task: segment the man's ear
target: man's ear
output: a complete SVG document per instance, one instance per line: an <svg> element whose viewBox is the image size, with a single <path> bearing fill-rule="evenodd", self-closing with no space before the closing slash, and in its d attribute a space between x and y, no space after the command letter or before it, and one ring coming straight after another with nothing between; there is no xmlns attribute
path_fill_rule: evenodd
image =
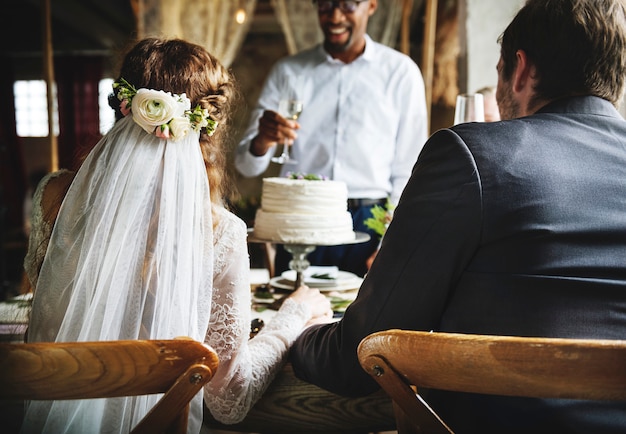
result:
<svg viewBox="0 0 626 434"><path fill-rule="evenodd" d="M377 8L377 0L369 0L368 5L368 16L372 16L376 10Z"/></svg>
<svg viewBox="0 0 626 434"><path fill-rule="evenodd" d="M516 55L517 64L511 78L511 89L514 97L519 104L519 116L526 116L534 113L548 101L539 102L535 89L537 82L537 70L535 65L528 57L524 50L517 50Z"/></svg>
<svg viewBox="0 0 626 434"><path fill-rule="evenodd" d="M523 93L532 90L532 86L534 79L534 66L530 63L524 50L517 50L516 55L516 67L512 79L512 90L516 93Z"/></svg>

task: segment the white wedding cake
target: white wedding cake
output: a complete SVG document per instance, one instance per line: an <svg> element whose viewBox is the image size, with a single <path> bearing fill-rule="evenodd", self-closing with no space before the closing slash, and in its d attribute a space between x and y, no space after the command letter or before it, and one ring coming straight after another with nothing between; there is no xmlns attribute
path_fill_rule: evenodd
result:
<svg viewBox="0 0 626 434"><path fill-rule="evenodd" d="M261 207L256 213L254 228L254 236L258 238L287 244L330 245L347 243L355 239L351 215L347 209L347 188L344 182L316 179L296 179L272 177L263 179L261 202Z"/></svg>

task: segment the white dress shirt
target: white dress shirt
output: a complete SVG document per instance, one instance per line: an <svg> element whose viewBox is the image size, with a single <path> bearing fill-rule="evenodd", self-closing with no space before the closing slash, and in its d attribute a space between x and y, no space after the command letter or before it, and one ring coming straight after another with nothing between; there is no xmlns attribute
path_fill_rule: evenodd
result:
<svg viewBox="0 0 626 434"><path fill-rule="evenodd" d="M377 199L390 197L393 203L397 202L426 139L428 130L423 77L414 61L406 55L374 41L366 35L365 52L353 62L346 64L329 56L321 45L278 61L269 74L257 104L252 113L249 125L238 147L235 162L237 170L243 175L249 177L259 176L266 170L276 150L280 151L280 145L259 158L249 152L251 140L257 135L258 120L265 109L277 111L284 82L296 88L304 107L299 120L300 126L291 153L297 164L284 164L281 170L281 177L290 172L320 174L347 184L350 198L364 198Z"/></svg>

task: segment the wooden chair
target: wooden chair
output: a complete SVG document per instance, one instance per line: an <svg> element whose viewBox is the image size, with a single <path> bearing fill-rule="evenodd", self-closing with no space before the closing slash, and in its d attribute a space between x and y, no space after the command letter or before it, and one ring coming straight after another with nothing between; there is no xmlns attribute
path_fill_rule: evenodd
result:
<svg viewBox="0 0 626 434"><path fill-rule="evenodd" d="M218 366L218 357L214 350L199 342L186 338L170 340L137 340L93 342L0 344L0 400L63 400L145 395L159 393L165 393L155 406L133 430L134 434L165 432L186 433L190 401L212 377Z"/></svg>
<svg viewBox="0 0 626 434"><path fill-rule="evenodd" d="M600 340L510 337L394 330L374 333L363 339L358 347L358 356L362 366L392 398L399 433L452 433L450 429L423 400L416 392L419 387L484 394L530 397L600 400L626 400L626 340Z"/></svg>

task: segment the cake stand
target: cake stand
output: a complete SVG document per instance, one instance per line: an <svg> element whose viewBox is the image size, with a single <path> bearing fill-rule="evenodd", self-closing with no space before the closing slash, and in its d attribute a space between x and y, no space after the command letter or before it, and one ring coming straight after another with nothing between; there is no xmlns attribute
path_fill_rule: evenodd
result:
<svg viewBox="0 0 626 434"><path fill-rule="evenodd" d="M363 243L370 240L370 234L362 232L355 232L355 239L340 243L329 243L323 240L310 244L304 244L284 243L274 240L261 239L254 237L253 228L248 228L248 241L255 243L279 243L284 245L286 251L292 255L292 259L289 263L289 267L296 272L296 279L294 283L294 290L303 284L303 272L311 265L307 259L307 255L315 250L316 246L329 246L355 244Z"/></svg>

